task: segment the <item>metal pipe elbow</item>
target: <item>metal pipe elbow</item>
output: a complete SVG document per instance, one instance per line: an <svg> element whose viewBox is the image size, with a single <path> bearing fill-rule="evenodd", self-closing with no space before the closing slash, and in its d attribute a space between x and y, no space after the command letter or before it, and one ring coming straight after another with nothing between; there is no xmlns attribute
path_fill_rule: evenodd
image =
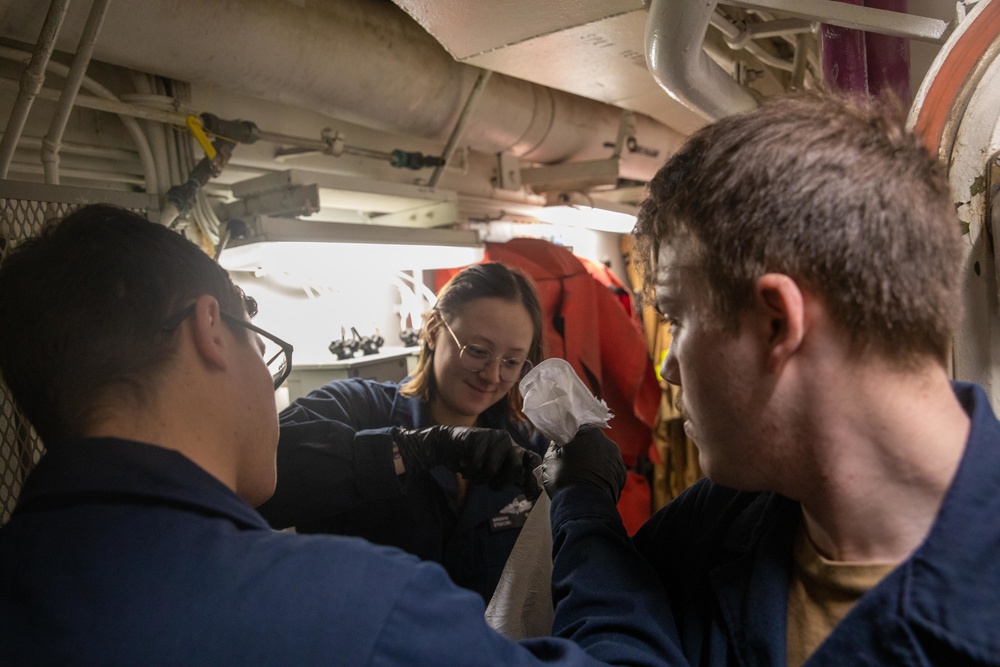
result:
<svg viewBox="0 0 1000 667"><path fill-rule="evenodd" d="M718 0L695 2L688 0L651 0L645 34L645 51L647 66L657 83L673 98L711 121L733 114L757 108L758 103L752 94L731 77L725 70L709 58L703 49L705 35Z"/></svg>

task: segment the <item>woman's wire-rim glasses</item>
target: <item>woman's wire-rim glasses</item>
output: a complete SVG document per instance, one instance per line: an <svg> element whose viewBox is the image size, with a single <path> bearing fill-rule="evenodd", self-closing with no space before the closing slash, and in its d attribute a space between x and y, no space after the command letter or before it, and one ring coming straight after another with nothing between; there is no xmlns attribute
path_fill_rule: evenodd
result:
<svg viewBox="0 0 1000 667"><path fill-rule="evenodd" d="M494 354L484 347L472 343L463 345L446 320L442 316L441 321L453 339L459 349L459 359L465 369L474 372L481 372L491 365L495 359L499 362L499 374L501 379L506 382L517 382L532 368L532 363L525 358L504 358Z"/></svg>

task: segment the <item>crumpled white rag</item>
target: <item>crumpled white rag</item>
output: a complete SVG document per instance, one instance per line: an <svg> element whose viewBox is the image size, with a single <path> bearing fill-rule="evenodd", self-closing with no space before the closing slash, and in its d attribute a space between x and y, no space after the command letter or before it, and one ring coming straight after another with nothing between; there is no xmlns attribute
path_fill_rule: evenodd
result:
<svg viewBox="0 0 1000 667"><path fill-rule="evenodd" d="M485 616L488 624L506 637L513 639L551 635L553 608L551 593L552 541L548 495L543 491L532 508L507 561L495 592L486 610ZM604 402L595 398L566 360L553 358L540 363L525 375L519 386L524 400L523 412L540 432L558 445L566 445L581 426L588 424L606 428L612 415ZM541 486L541 467L533 471Z"/></svg>

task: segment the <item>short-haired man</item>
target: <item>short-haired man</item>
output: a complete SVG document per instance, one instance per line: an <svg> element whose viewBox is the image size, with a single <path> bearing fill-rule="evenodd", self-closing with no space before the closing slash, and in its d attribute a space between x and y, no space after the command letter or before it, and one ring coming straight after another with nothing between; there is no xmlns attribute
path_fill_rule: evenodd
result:
<svg viewBox="0 0 1000 667"><path fill-rule="evenodd" d="M960 318L961 236L943 168L896 116L874 103L808 93L780 99L702 129L656 174L635 228L657 307L672 326L673 341L661 374L682 389L687 434L696 442L706 476L650 520L633 542L658 571L672 606L684 655L694 665L1000 665L1000 429L982 389L950 382L947 361L951 335Z"/></svg>
<svg viewBox="0 0 1000 667"><path fill-rule="evenodd" d="M13 249L0 266L0 369L10 390L46 444L47 452L26 481L11 519L0 531L0 664L189 665L293 665L320 664L507 665L664 664L669 613L653 573L631 549L614 504L625 474L619 457L611 485L566 473L562 485L552 486L557 633L576 641L548 638L511 642L486 627L481 598L452 584L441 566L357 539L273 532L253 507L273 493L278 425L273 391L290 369L290 346L248 322L253 312L225 272L197 247L170 230L112 206L88 206ZM481 456L464 452L460 461L494 461L515 478L522 456ZM617 450L607 439L580 437L579 452L605 456ZM463 435L463 446L496 445L493 430Z"/></svg>

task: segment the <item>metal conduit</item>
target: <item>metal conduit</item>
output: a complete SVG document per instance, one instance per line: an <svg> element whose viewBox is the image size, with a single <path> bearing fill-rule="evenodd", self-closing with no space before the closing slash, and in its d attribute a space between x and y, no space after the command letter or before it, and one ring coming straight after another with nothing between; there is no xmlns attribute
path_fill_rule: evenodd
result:
<svg viewBox="0 0 1000 667"><path fill-rule="evenodd" d="M30 56L30 61L22 75L20 89L6 127L3 139L0 143L0 179L5 179L16 148L18 139L23 129L35 97L43 85L46 68L55 45L58 34L68 10L69 0L52 0L42 28L37 41L35 50Z"/></svg>
<svg viewBox="0 0 1000 667"><path fill-rule="evenodd" d="M759 105L753 95L734 80L704 52L703 45L705 35L717 4L716 0L694 3L684 0L652 0L646 25L645 44L647 66L659 85L672 97L710 120L715 120L731 114L750 110Z"/></svg>
<svg viewBox="0 0 1000 667"><path fill-rule="evenodd" d="M156 169L150 147L145 135L136 120L120 111L110 111L118 114L126 129L133 138L143 166L145 178L145 188L148 193L158 194L156 186ZM132 105L123 105L112 92L89 77L83 76L81 85L98 96L98 101L107 101L104 103L113 107L115 104L127 107ZM23 51L5 46L0 46L0 57L4 57L14 60L21 60L25 57L31 55ZM61 76L66 77L69 71L69 67L49 60L46 66L50 70ZM45 89L39 88L38 96L51 97ZM5 133L3 141L8 141L8 134ZM80 102L79 95L76 102ZM165 112L156 112L162 115Z"/></svg>
<svg viewBox="0 0 1000 667"><path fill-rule="evenodd" d="M41 157L45 175L45 182L52 184L59 184L59 149L74 102L91 59L100 29L110 0L94 0L72 64L66 78L56 111L51 120L48 133L43 141Z"/></svg>
<svg viewBox="0 0 1000 667"><path fill-rule="evenodd" d="M61 152L65 154L78 155L83 157L132 162L140 167L137 151L121 148L116 148L65 141L61 145ZM43 141L42 137L33 137L22 134L18 143L19 147L38 150L42 149Z"/></svg>
<svg viewBox="0 0 1000 667"><path fill-rule="evenodd" d="M794 70L794 64L770 53L752 41L752 34L739 28L718 12L713 12L710 18L710 24L722 33L728 45L734 49L744 49L763 63L775 68L790 72ZM797 32L809 31L808 27L803 30Z"/></svg>

